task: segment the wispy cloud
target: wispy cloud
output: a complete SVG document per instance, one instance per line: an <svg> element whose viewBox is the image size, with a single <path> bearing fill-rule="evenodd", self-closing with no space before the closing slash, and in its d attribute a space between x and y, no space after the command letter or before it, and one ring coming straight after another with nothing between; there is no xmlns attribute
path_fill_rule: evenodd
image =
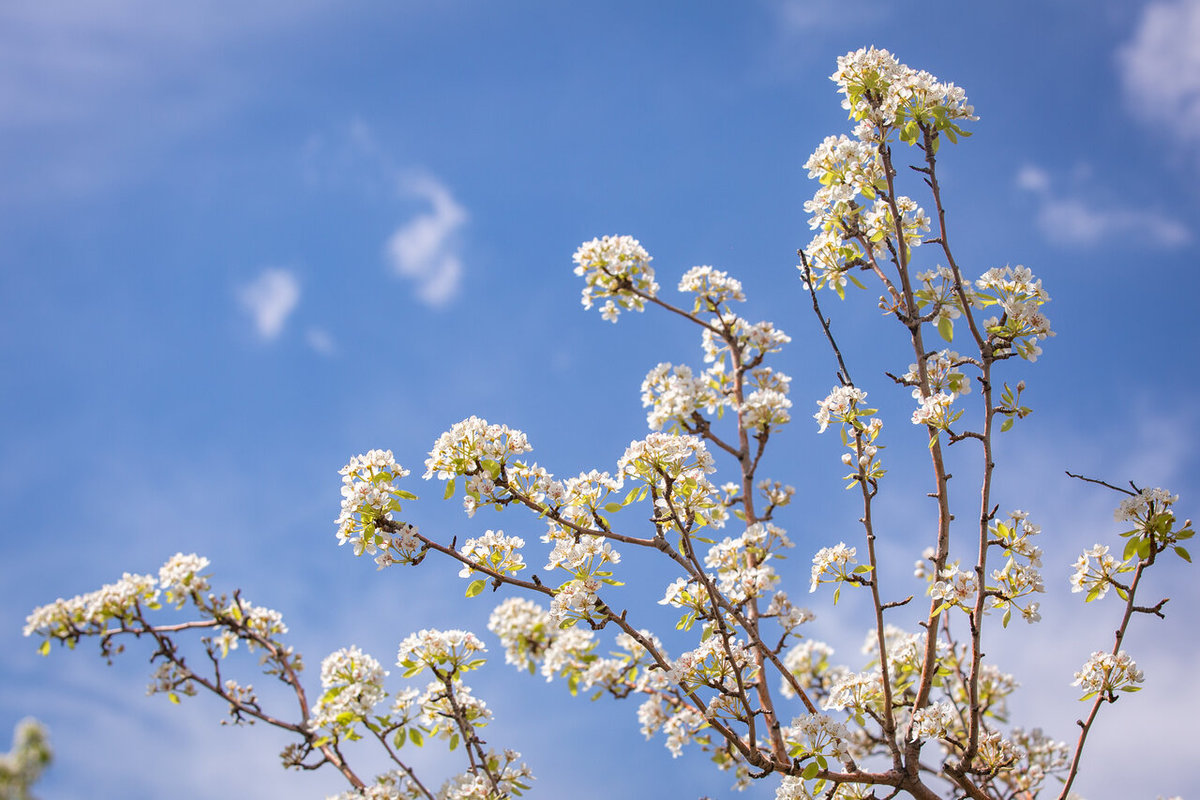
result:
<svg viewBox="0 0 1200 800"><path fill-rule="evenodd" d="M274 340L281 333L288 317L298 304L300 297L300 288L296 277L287 269L274 268L266 270L254 281L239 288L237 295L239 303L252 317L257 332L263 340Z"/></svg>
<svg viewBox="0 0 1200 800"><path fill-rule="evenodd" d="M299 0L283 4L262 0L248 0L232 15L224 4L211 0L169 5L148 0L65 0L48 3L37 0L10 0L0 4L0 48L5 64L0 71L0 135L11 138L4 152L22 152L22 158L2 158L7 181L0 188L0 202L54 197L57 193L85 194L147 168L196 131L225 118L263 91L271 73L267 66L250 61L288 31L310 25L335 4L327 0Z"/></svg>
<svg viewBox="0 0 1200 800"><path fill-rule="evenodd" d="M1014 181L1017 187L1034 195L1037 203L1036 222L1049 241L1065 245L1093 246L1108 240L1120 239L1131 240L1139 244L1165 248L1178 247L1191 241L1193 235L1187 226L1163 213L1102 201L1078 191L1064 191L1055 186L1048 172L1034 165L1024 165L1018 171Z"/></svg>
<svg viewBox="0 0 1200 800"><path fill-rule="evenodd" d="M786 33L793 33L823 31L847 28L878 20L887 14L887 6L875 0L769 0L769 7Z"/></svg>
<svg viewBox="0 0 1200 800"><path fill-rule="evenodd" d="M1146 5L1132 40L1118 51L1117 57L1127 106L1146 125L1161 130L1185 146L1200 143L1200 12L1200 0L1170 0Z"/></svg>
<svg viewBox="0 0 1200 800"><path fill-rule="evenodd" d="M386 256L393 270L399 275L415 281L417 298L431 307L442 307L455 296L460 285L462 273L462 263L458 248L457 234L468 218L466 210L456 202L449 190L439 181L428 175L408 181L404 188L410 194L428 201L432 210L415 217L398 228L386 242Z"/></svg>
<svg viewBox="0 0 1200 800"><path fill-rule="evenodd" d="M321 355L330 356L336 354L336 346L330 334L323 329L313 327L307 330L306 335L306 342L313 351Z"/></svg>

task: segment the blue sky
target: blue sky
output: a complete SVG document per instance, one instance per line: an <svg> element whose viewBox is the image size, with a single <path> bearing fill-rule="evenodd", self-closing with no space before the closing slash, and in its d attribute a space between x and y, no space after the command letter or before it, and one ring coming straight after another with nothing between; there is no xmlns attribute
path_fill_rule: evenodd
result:
<svg viewBox="0 0 1200 800"><path fill-rule="evenodd" d="M1200 209L1200 2L1052 1L991 4L773 0L736 3L273 2L160 4L142 0L13 0L0 9L0 405L0 732L31 714L49 723L59 760L43 784L44 797L311 797L342 789L332 776L285 774L273 756L284 743L266 731L220 728L221 706L201 697L177 707L144 695L147 653L132 652L110 669L87 647L41 659L20 632L30 608L158 565L178 550L208 555L218 583L282 611L312 668L333 648L356 643L390 664L398 641L420 627L485 627L488 597L467 604L448 564L379 573L335 544L339 468L356 452L389 447L417 476L436 435L470 413L526 430L540 463L560 474L607 468L646 430L637 387L658 361L700 361L693 331L656 315L625 315L616 327L581 309L570 257L581 240L628 232L647 246L666 292L690 265L713 264L745 282L748 317L771 319L794 338L777 365L793 377L794 422L779 438L767 472L802 489L788 520L798 583L814 550L854 536L855 509L841 493L837 442L819 438L807 415L834 383L833 367L795 273L795 250L808 242L806 157L825 136L849 130L829 75L841 53L872 44L965 88L980 117L971 140L943 152L943 179L957 256L972 272L1022 262L1045 281L1057 335L1037 364L1010 367L1036 410L1000 443L1002 507L1030 510L1047 535L1045 622L1003 632L992 652L1029 687L1014 710L1065 739L1079 713L1070 676L1093 649L1107 648L1116 607L1084 608L1063 589L1074 556L1113 531L1110 496L1066 480L1063 469L1171 488L1188 517L1199 495L1195 310ZM497 710L492 741L524 751L545 797L614 795L729 796L727 779L638 736L634 704L589 704L509 670L498 649L476 688ZM1189 722L1198 710L1195 571L1168 563L1150 591L1172 596L1167 622L1141 621L1128 643L1147 675L1147 689L1106 710L1079 789L1089 798L1200 794ZM890 572L900 594L920 548L913 530L928 523L921 445L905 421L908 398L881 376L909 361L867 295L831 308L857 380L893 415L895 469L884 490ZM498 526L536 540L537 521L517 516L468 518L413 476L413 521L449 540ZM817 630L854 667L868 621L816 594ZM658 596L669 579L648 571L644 596Z"/></svg>

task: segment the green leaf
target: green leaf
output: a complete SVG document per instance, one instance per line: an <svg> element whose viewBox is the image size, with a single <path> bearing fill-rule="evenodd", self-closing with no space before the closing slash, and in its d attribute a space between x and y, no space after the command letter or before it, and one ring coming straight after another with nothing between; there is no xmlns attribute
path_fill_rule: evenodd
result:
<svg viewBox="0 0 1200 800"><path fill-rule="evenodd" d="M1002 621L1002 627L1006 628L1011 620L1012 613L1012 609L1010 605L1006 610L1003 616Z"/></svg>
<svg viewBox="0 0 1200 800"><path fill-rule="evenodd" d="M1137 540L1131 538L1127 543L1123 551L1122 559L1126 560L1130 559L1137 549Z"/></svg>
<svg viewBox="0 0 1200 800"><path fill-rule="evenodd" d="M471 582L466 591L465 596L468 598L474 597L480 594L485 589L486 579L478 579Z"/></svg>
<svg viewBox="0 0 1200 800"><path fill-rule="evenodd" d="M1008 416L1003 422L1000 429L1001 432L1006 432L1012 428L1015 420L1013 416Z"/></svg>
<svg viewBox="0 0 1200 800"><path fill-rule="evenodd" d="M1176 546L1173 548L1177 555L1178 555L1187 562L1191 563L1191 559L1190 555L1186 549L1180 546ZM49 643L48 641L45 644L47 647Z"/></svg>
<svg viewBox="0 0 1200 800"><path fill-rule="evenodd" d="M603 506L604 510L610 513L616 513L622 510L624 506L622 503L612 502L614 503L609 503Z"/></svg>
<svg viewBox="0 0 1200 800"><path fill-rule="evenodd" d="M818 764L814 761L806 765L801 777L805 780L811 780L815 778L820 769Z"/></svg>
<svg viewBox="0 0 1200 800"><path fill-rule="evenodd" d="M937 328L940 335L946 342L953 342L953 322L948 316L944 316L938 319Z"/></svg>
<svg viewBox="0 0 1200 800"><path fill-rule="evenodd" d="M456 479L452 479L448 481L444 492L443 499L448 500L453 497L456 487Z"/></svg>
<svg viewBox="0 0 1200 800"><path fill-rule="evenodd" d="M459 735L456 733L451 736L449 743L449 749L452 751L456 749L459 743Z"/></svg>
<svg viewBox="0 0 1200 800"><path fill-rule="evenodd" d="M175 692L169 692L168 697L169 701L174 704L179 704L180 700L178 696Z"/></svg>
<svg viewBox="0 0 1200 800"><path fill-rule="evenodd" d="M421 732L418 728L414 727L408 729L409 738L416 746L423 746L423 736Z"/></svg>
<svg viewBox="0 0 1200 800"><path fill-rule="evenodd" d="M50 647L50 640L46 638L38 648L38 653L43 656L49 655ZM1176 548L1178 550L1182 548Z"/></svg>

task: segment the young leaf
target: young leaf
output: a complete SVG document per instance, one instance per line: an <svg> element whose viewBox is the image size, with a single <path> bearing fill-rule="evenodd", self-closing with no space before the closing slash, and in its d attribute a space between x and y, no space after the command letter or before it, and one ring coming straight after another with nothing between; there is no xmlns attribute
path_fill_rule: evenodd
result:
<svg viewBox="0 0 1200 800"><path fill-rule="evenodd" d="M948 342L953 342L953 322L947 315L939 318L937 325L938 332L943 339Z"/></svg>

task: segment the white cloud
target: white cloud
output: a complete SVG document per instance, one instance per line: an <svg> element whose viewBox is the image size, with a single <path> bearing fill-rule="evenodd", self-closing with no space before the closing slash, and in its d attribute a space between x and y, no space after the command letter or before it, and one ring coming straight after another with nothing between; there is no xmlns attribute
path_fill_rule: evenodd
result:
<svg viewBox="0 0 1200 800"><path fill-rule="evenodd" d="M386 243L386 257L396 274L415 281L417 297L429 306L438 307L445 305L457 292L461 281L462 265L457 246L457 233L467 220L466 210L456 202L448 189L434 178L426 176L409 181L405 187L406 191L429 202L432 207L430 212L418 215L397 229Z"/></svg>
<svg viewBox="0 0 1200 800"><path fill-rule="evenodd" d="M1185 144L1200 143L1200 0L1176 0L1172 2L1155 2L1146 6L1132 40L1119 50L1117 57L1127 105L1136 116L1149 126L1165 130L1167 134Z"/></svg>
<svg viewBox="0 0 1200 800"><path fill-rule="evenodd" d="M292 31L312 25L338 5L328 0L298 0L286 3L256 0L238 4L236 14L218 0L166 4L149 0L8 0L0 4L0 133L14 138L7 150L22 155L3 159L6 179L0 190L0 203L40 200L63 193L86 194L158 166L180 142L252 103L267 86L271 73L266 63L249 62Z"/></svg>
<svg viewBox="0 0 1200 800"><path fill-rule="evenodd" d="M821 31L854 27L882 18L887 10L887 6L874 0L771 0L770 7L785 30L790 33Z"/></svg>
<svg viewBox="0 0 1200 800"><path fill-rule="evenodd" d="M1055 187L1048 172L1034 165L1023 165L1014 179L1017 187L1037 197L1037 225L1049 240L1058 244L1092 246L1107 240L1122 239L1150 246L1168 248L1180 246L1192 241L1192 233L1186 225L1162 213L1105 202L1078 191L1065 192Z"/></svg>
<svg viewBox="0 0 1200 800"><path fill-rule="evenodd" d="M1016 177L1016 184L1019 188L1030 191L1039 192L1043 192L1048 190L1050 186L1050 182L1048 174L1040 168L1032 165L1023 165L1019 170Z"/></svg>
<svg viewBox="0 0 1200 800"><path fill-rule="evenodd" d="M238 300L243 307L252 317L258 334L265 340L275 339L282 331L288 317L295 308L300 298L300 289L298 281L289 270L276 268L265 270L255 281L238 289Z"/></svg>
<svg viewBox="0 0 1200 800"><path fill-rule="evenodd" d="M322 329L316 328L309 328L306 333L306 341L310 347L318 354L327 356L332 355L336 352L336 347L332 338L328 332Z"/></svg>

